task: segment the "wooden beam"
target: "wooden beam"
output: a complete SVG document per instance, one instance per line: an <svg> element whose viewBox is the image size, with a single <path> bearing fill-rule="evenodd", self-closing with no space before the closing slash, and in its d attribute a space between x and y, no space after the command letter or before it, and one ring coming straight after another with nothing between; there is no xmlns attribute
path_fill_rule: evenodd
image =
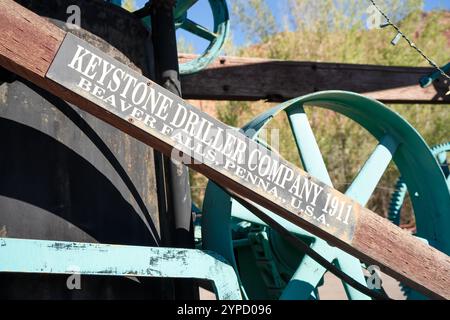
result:
<svg viewBox="0 0 450 320"><path fill-rule="evenodd" d="M450 257L426 244L334 189L321 182L250 139L203 112L84 41L60 29L11 0L1 0L0 8L0 65L52 93L81 108L169 156L176 157L182 156L185 163L219 184L254 202L258 203L298 226L324 239L333 245L365 261L374 262L387 273L417 290L433 298L450 298ZM330 202L338 205L339 211L327 211Z"/></svg>
<svg viewBox="0 0 450 320"><path fill-rule="evenodd" d="M446 83L442 77L426 88L421 88L418 83L420 78L431 73L435 69L423 67L405 67L353 64L292 61L287 61L253 58L231 57L220 57L206 69L195 74L181 76L183 97L187 99L222 100L266 100L274 102L279 102L310 93L326 90L345 90L360 93L385 103L418 103L435 104L450 103L450 95L446 96L450 83ZM179 54L180 64L197 56L186 54Z"/></svg>

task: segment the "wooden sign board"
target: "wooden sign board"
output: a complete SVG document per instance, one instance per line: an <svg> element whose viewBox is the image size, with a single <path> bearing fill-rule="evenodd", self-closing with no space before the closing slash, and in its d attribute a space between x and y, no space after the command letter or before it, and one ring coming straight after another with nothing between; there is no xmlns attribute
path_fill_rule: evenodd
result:
<svg viewBox="0 0 450 320"><path fill-rule="evenodd" d="M250 139L240 132L226 125L187 103L177 96L119 62L111 58L83 40L69 33L65 38L47 73L47 77L86 98L108 111L142 129L161 141L173 147L172 159L179 160L188 165L193 164L204 165L233 180L243 187L256 192L292 213L297 217L303 219L346 242L351 243L359 211L359 205L350 199L346 199L334 189L308 175L266 148Z"/></svg>
<svg viewBox="0 0 450 320"><path fill-rule="evenodd" d="M183 100L77 37L67 33L10 0L0 2L0 65L35 83L43 88L89 112L175 159L180 160L219 184L254 202L262 205L295 224L365 261L379 265L384 271L427 295L437 298L450 298L450 258L419 240L332 188L326 185L245 136L187 103Z"/></svg>

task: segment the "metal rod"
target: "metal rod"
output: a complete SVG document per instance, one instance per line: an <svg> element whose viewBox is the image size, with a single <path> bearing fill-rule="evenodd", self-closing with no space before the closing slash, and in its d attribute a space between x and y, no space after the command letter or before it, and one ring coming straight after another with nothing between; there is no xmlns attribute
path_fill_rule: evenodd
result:
<svg viewBox="0 0 450 320"><path fill-rule="evenodd" d="M153 0L151 10L152 32L152 37L155 59L157 82L166 89L181 97L181 89L179 77L178 56L172 6L154 1ZM169 207L173 217L173 227L170 228L172 233L170 246L184 248L194 248L195 245L191 209L191 200L188 168L180 163L176 163L164 156L164 162L166 171L167 189L169 193ZM192 281L178 281L175 282L175 294L177 299L194 299L198 298L198 290Z"/></svg>

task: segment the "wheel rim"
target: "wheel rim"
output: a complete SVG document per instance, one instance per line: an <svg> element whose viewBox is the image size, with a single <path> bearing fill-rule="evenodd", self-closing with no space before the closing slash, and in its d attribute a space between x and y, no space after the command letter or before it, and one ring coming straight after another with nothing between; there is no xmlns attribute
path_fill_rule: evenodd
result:
<svg viewBox="0 0 450 320"><path fill-rule="evenodd" d="M205 68L215 59L217 58L227 38L229 31L229 14L226 0L208 0L213 14L213 30L211 31L188 18L188 10L199 0L184 0L176 2L178 3L174 9L174 20L176 29L180 28L197 36L209 42L209 45L201 55L194 59L179 65L180 74L190 74L195 73ZM151 28L151 21L150 16L142 19L147 28ZM122 0L113 0L112 3L119 6L122 6Z"/></svg>
<svg viewBox="0 0 450 320"><path fill-rule="evenodd" d="M445 238L446 226L450 226L450 197L444 177L427 145L414 128L405 120L379 102L358 94L341 91L324 91L303 96L286 102L275 107L260 115L241 129L252 139L277 113L287 111L294 134L306 170L324 182L330 184L328 173L322 165L315 165L318 156L322 159L320 152L315 141L299 141L300 136L304 136L312 133L302 106L308 104L338 112L353 120L363 127L378 140L379 144L353 182L346 194L365 205L390 161L393 153L393 159L410 190L414 190L416 195L412 201L418 227L419 236L431 239L435 242L438 249L448 254L450 246L450 239ZM230 221L231 216L258 223L249 212L245 211L210 181L206 190L203 208L203 244L205 248L218 252L227 258L238 271L238 266L233 250ZM303 260L280 298L299 299L306 299L310 297L326 270L306 256ZM311 246L330 261L334 261L339 267L360 282L365 284L360 263L357 259L335 248L330 247L322 240L317 238ZM281 219L285 227L301 236L315 238L311 235ZM367 297L346 285L347 295L351 298L362 299ZM302 122L302 126L296 130L295 125L296 121ZM303 154L301 149L307 149L307 153ZM436 186L432 191L428 185Z"/></svg>
<svg viewBox="0 0 450 320"><path fill-rule="evenodd" d="M388 215L388 219L395 224L400 225L401 212L406 194L408 190L407 186L402 177L401 177L396 181L395 189L391 196L391 198ZM450 142L440 144L432 147L431 150L442 170L447 182L448 189L450 190L450 172L448 167L447 158L447 153L450 152ZM426 298L420 294L401 283L401 288L403 292L408 299L421 299ZM437 245L428 239L425 239L430 245L434 246Z"/></svg>
<svg viewBox="0 0 450 320"><path fill-rule="evenodd" d="M180 64L180 74L191 74L199 71L203 69L215 59L219 54L227 38L229 31L229 15L227 6L225 0L208 0L212 11L214 23L213 30L212 32L202 26L187 18L187 10L198 1L196 0L186 0L183 2L188 2L188 5L177 5L180 9L175 8L175 15L176 27L189 32L205 40L209 41L209 45L205 50L202 55L190 61Z"/></svg>

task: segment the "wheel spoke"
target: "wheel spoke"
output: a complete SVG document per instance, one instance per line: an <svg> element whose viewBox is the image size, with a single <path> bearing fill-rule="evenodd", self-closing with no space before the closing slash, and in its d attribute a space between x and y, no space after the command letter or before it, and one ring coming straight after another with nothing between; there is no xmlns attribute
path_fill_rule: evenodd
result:
<svg viewBox="0 0 450 320"><path fill-rule="evenodd" d="M174 14L173 12L174 18L175 19L177 19L184 15L194 4L198 2L198 0L186 0L182 1L177 1L177 4L175 8L174 9Z"/></svg>
<svg viewBox="0 0 450 320"><path fill-rule="evenodd" d="M200 37L209 41L213 41L217 36L216 34L210 31L206 28L200 25L189 19L185 19L183 23L182 23L180 27L185 30L190 32Z"/></svg>
<svg viewBox="0 0 450 320"><path fill-rule="evenodd" d="M293 133L305 170L309 173L328 185L333 186L321 153L306 114L302 106L296 106L286 110ZM281 298L291 298L300 296L301 299L307 299L311 294L313 289L326 271L327 270L308 256L305 257L286 288ZM364 276L362 270L359 260L336 248L330 247L327 243L319 239L316 243L318 251L331 262L337 256L341 257L341 265L345 267L347 271L351 271L350 275L355 278L358 282L365 284ZM343 282L348 297L362 300L370 298ZM328 256L324 255L325 252Z"/></svg>
<svg viewBox="0 0 450 320"><path fill-rule="evenodd" d="M365 206L375 189L388 166L399 144L390 136L386 134L382 139L361 169L346 192L345 194L359 203L363 206Z"/></svg>
<svg viewBox="0 0 450 320"><path fill-rule="evenodd" d="M318 284L327 270L321 265L307 255L302 260L302 261L284 290L280 298L282 300L306 300L310 298ZM320 252L323 257L329 261L335 260L335 250L324 241L318 238L317 241L312 244L311 248L317 252Z"/></svg>
<svg viewBox="0 0 450 320"><path fill-rule="evenodd" d="M356 258L344 252L339 250L337 254L337 260L339 268L345 273L352 276L353 279L367 287L367 284L364 276L361 271L362 269L360 261ZM344 287L349 300L371 300L371 298L349 285L344 281L342 281Z"/></svg>
<svg viewBox="0 0 450 320"><path fill-rule="evenodd" d="M286 111L298 150L305 170L313 176L332 187L332 183L319 148L306 114L303 107L304 106L296 105L286 110Z"/></svg>

